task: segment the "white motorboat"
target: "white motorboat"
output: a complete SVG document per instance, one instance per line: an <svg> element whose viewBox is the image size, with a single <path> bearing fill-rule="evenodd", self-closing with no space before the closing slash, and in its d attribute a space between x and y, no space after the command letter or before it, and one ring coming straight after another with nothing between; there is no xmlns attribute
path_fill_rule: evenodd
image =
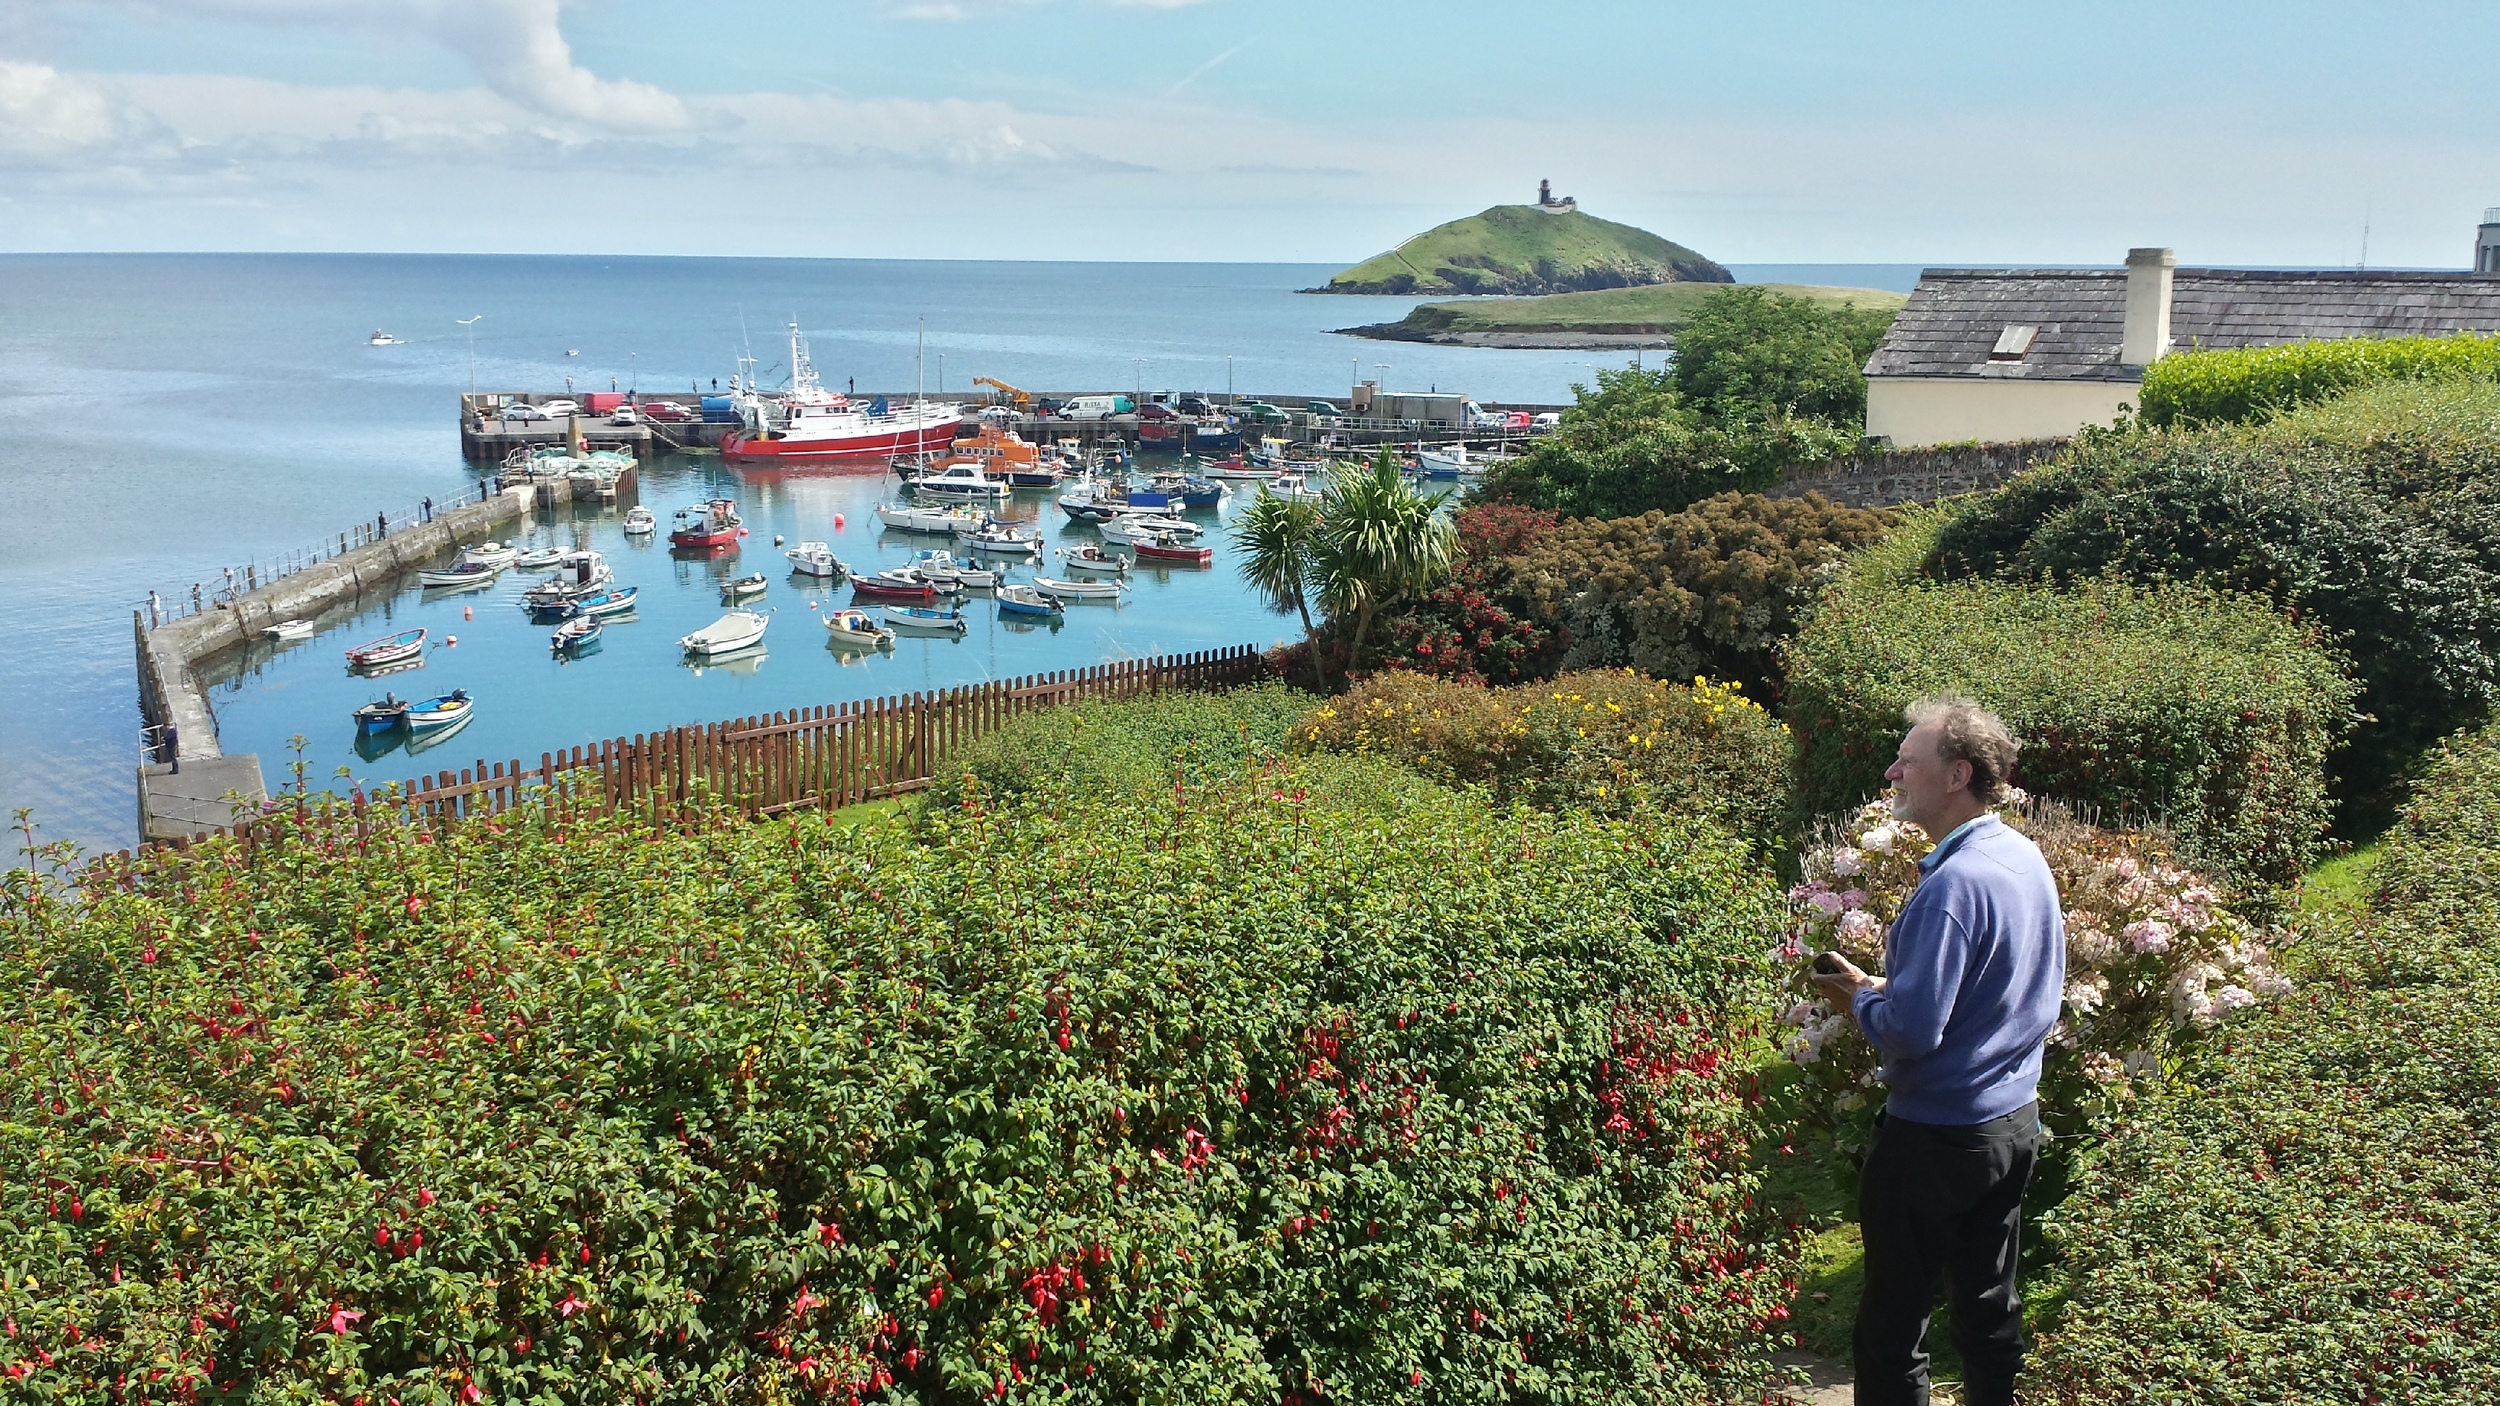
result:
<svg viewBox="0 0 2500 1406"><path fill-rule="evenodd" d="M894 638L894 631L878 625L866 612L854 609L845 609L828 613L824 622L833 643L839 646L859 648L875 648L890 645Z"/></svg>
<svg viewBox="0 0 2500 1406"><path fill-rule="evenodd" d="M1098 547L1088 544L1072 549L1062 549L1059 554L1068 570L1084 575L1124 575L1130 568L1132 558L1107 552Z"/></svg>
<svg viewBox="0 0 2500 1406"><path fill-rule="evenodd" d="M1127 586L1124 582L1117 580L1089 580L1057 579L1037 576L1031 587L1043 595L1063 599L1116 599Z"/></svg>
<svg viewBox="0 0 2500 1406"><path fill-rule="evenodd" d="M991 477L978 463L958 462L948 464L938 472L912 479L910 485L916 493L931 497L963 501L1001 501L1011 496L1011 487L1004 479Z"/></svg>
<svg viewBox="0 0 2500 1406"><path fill-rule="evenodd" d="M1059 613L1063 607L1056 598L1046 595L1031 586L1007 586L998 593L997 607L1001 617L1046 617Z"/></svg>
<svg viewBox="0 0 2500 1406"><path fill-rule="evenodd" d="M922 607L888 606L883 608L886 625L897 633L962 635L967 631L968 625L960 609L949 607Z"/></svg>
<svg viewBox="0 0 2500 1406"><path fill-rule="evenodd" d="M372 346L386 346L399 344L401 340L384 330L376 329L368 339L368 344Z"/></svg>
<svg viewBox="0 0 2500 1406"><path fill-rule="evenodd" d="M463 563L449 568L420 570L416 576L421 587L431 590L458 590L482 587L495 581L501 572L501 567L469 563Z"/></svg>
<svg viewBox="0 0 2500 1406"><path fill-rule="evenodd" d="M688 656L707 660L760 645L769 622L767 614L751 610L736 609L728 612L711 624L680 639L679 644Z"/></svg>
<svg viewBox="0 0 2500 1406"><path fill-rule="evenodd" d="M499 570L511 566L520 554L514 545L490 541L465 547L456 562L457 566L481 566Z"/></svg>
<svg viewBox="0 0 2500 1406"><path fill-rule="evenodd" d="M602 554L594 550L567 551L562 555L552 576L524 594L523 602L526 607L536 610L562 606L606 590L614 576Z"/></svg>
<svg viewBox="0 0 2500 1406"><path fill-rule="evenodd" d="M565 554L563 549L551 547L522 553L516 556L512 564L514 569L526 571L549 570L560 564Z"/></svg>
<svg viewBox="0 0 2500 1406"><path fill-rule="evenodd" d="M637 505L627 511L623 520L623 530L627 535L640 536L652 535L656 532L657 524L656 514L647 506Z"/></svg>
<svg viewBox="0 0 2500 1406"><path fill-rule="evenodd" d="M1158 515L1125 515L1097 525L1103 541L1114 545L1133 547L1141 543L1168 537L1191 543L1203 535L1203 529L1196 524L1182 519Z"/></svg>
<svg viewBox="0 0 2500 1406"><path fill-rule="evenodd" d="M1322 497L1322 490L1311 485L1304 475L1297 473L1280 473L1276 478L1260 486L1262 492L1283 498L1316 501Z"/></svg>
<svg viewBox="0 0 2500 1406"><path fill-rule="evenodd" d="M958 506L924 507L905 504L885 504L875 510L882 526L897 530L952 535L966 526L976 530L985 519L983 515Z"/></svg>
<svg viewBox="0 0 2500 1406"><path fill-rule="evenodd" d="M295 620L278 623L268 633L281 640L291 641L309 638L315 631L316 627L313 621L306 620Z"/></svg>
<svg viewBox="0 0 2500 1406"><path fill-rule="evenodd" d="M991 521L963 538L966 546L973 551L993 554L1038 556L1043 547L1037 534L1016 524Z"/></svg>
<svg viewBox="0 0 2500 1406"><path fill-rule="evenodd" d="M849 567L835 556L827 543L819 541L808 541L784 553L792 564L792 572L810 577L839 583L849 574Z"/></svg>
<svg viewBox="0 0 2500 1406"><path fill-rule="evenodd" d="M916 553L909 567L943 588L947 586L987 588L999 584L999 572L956 561L950 552L930 548Z"/></svg>

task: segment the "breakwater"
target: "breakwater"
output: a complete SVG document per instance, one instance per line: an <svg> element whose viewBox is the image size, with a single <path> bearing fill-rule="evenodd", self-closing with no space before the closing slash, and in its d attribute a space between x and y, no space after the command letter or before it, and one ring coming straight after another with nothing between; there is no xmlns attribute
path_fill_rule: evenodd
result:
<svg viewBox="0 0 2500 1406"><path fill-rule="evenodd" d="M480 500L419 514L394 530L386 517L339 535L340 549L263 581L259 567L247 568L233 589L208 593L198 586L174 602L155 598L134 610L133 625L145 755L138 777L138 830L142 841L167 840L218 827L231 815L230 794L256 804L267 792L256 756L225 757L212 710L196 673L201 662L260 638L282 623L313 619L370 591L395 590L408 572L431 564L454 547L483 540L536 508L570 501L570 483L558 480L483 492Z"/></svg>

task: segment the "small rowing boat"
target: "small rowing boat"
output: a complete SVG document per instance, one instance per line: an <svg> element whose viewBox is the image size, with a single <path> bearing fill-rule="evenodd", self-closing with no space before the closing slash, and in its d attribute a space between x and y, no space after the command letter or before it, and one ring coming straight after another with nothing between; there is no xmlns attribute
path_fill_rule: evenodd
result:
<svg viewBox="0 0 2500 1406"><path fill-rule="evenodd" d="M515 570L534 571L551 569L560 564L565 554L561 548L550 547L522 553L515 557L512 566Z"/></svg>
<svg viewBox="0 0 2500 1406"><path fill-rule="evenodd" d="M412 732L425 733L447 728L465 720L474 706L474 702L464 689L455 689L453 693L408 705L406 711L406 722Z"/></svg>
<svg viewBox="0 0 2500 1406"><path fill-rule="evenodd" d="M571 652L598 641L603 633L603 623L597 616L585 615L565 622L552 633L551 648L558 652Z"/></svg>
<svg viewBox="0 0 2500 1406"><path fill-rule="evenodd" d="M719 589L724 604L733 604L760 596L768 590L768 580L762 573L758 573L724 582Z"/></svg>
<svg viewBox="0 0 2500 1406"><path fill-rule="evenodd" d="M1061 599L1115 599L1127 586L1119 580L1089 580L1057 579L1037 576L1032 587L1042 594Z"/></svg>
<svg viewBox="0 0 2500 1406"><path fill-rule="evenodd" d="M688 656L707 659L722 656L760 644L769 622L769 617L756 611L740 609L730 611L712 624L681 638L679 644Z"/></svg>
<svg viewBox="0 0 2500 1406"><path fill-rule="evenodd" d="M1098 575L1110 575L1125 574L1130 567L1130 558L1106 552L1098 546L1087 544L1076 548L1062 549L1059 553L1067 569L1081 574Z"/></svg>
<svg viewBox="0 0 2500 1406"><path fill-rule="evenodd" d="M448 568L420 570L417 574L418 583L425 589L471 589L489 584L496 580L501 571L501 567L466 562Z"/></svg>
<svg viewBox="0 0 2500 1406"><path fill-rule="evenodd" d="M887 606L883 612L887 626L898 633L963 635L969 627L960 609L942 608Z"/></svg>
<svg viewBox="0 0 2500 1406"><path fill-rule="evenodd" d="M925 602L934 600L939 592L935 583L907 569L883 571L866 576L853 575L850 584L860 598Z"/></svg>
<svg viewBox="0 0 2500 1406"><path fill-rule="evenodd" d="M1141 564L1182 565L1204 567L1211 565L1213 550L1205 546L1181 542L1169 534L1159 534L1153 538L1137 542L1134 546Z"/></svg>
<svg viewBox="0 0 2500 1406"><path fill-rule="evenodd" d="M352 715L361 733L372 734L385 733L399 728L405 721L411 705L407 700L398 700L394 694L386 693L384 699L371 702L356 709Z"/></svg>
<svg viewBox="0 0 2500 1406"><path fill-rule="evenodd" d="M838 646L858 648L875 648L892 644L894 631L881 627L864 612L856 609L845 609L828 613L824 622L833 643Z"/></svg>
<svg viewBox="0 0 2500 1406"><path fill-rule="evenodd" d="M517 547L509 544L490 541L468 547L461 552L456 565L489 567L498 571L513 564L519 555Z"/></svg>
<svg viewBox="0 0 2500 1406"><path fill-rule="evenodd" d="M427 632L424 626L371 641L345 651L350 666L356 668L370 668L396 663L422 655Z"/></svg>
<svg viewBox="0 0 2500 1406"><path fill-rule="evenodd" d="M606 591L574 601L580 615L593 618L603 618L621 614L635 609L640 586L627 586Z"/></svg>
<svg viewBox="0 0 2500 1406"><path fill-rule="evenodd" d="M271 628L269 633L278 639L286 641L300 640L311 636L316 628L314 622L307 620L297 620L278 623Z"/></svg>
<svg viewBox="0 0 2500 1406"><path fill-rule="evenodd" d="M1063 608L1059 601L1029 586L1018 585L1002 588L997 595L998 610L1002 616L1030 616L1047 617L1061 612Z"/></svg>

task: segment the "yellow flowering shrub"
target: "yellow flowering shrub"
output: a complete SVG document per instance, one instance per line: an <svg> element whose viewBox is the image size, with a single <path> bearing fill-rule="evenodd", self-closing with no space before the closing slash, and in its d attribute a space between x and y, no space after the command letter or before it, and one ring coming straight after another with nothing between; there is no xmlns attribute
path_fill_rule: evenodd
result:
<svg viewBox="0 0 2500 1406"><path fill-rule="evenodd" d="M1767 851L1778 844L1785 827L1794 751L1787 728L1734 683L1656 681L1628 669L1567 673L1549 682L1494 688L1396 671L1376 676L1307 716L1292 731L1296 749L1387 757L1446 784L1487 787L1500 800L1621 816L1645 808L1706 815Z"/></svg>

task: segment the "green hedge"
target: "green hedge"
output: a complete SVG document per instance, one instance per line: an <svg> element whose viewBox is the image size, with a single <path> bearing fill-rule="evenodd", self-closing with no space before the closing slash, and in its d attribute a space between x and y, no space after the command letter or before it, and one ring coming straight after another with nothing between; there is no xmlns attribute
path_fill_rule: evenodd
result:
<svg viewBox="0 0 2500 1406"><path fill-rule="evenodd" d="M443 835L318 816L246 850L227 842L92 870L74 898L34 894L18 869L0 906L0 1317L0 1372L9 1401L503 1402L1419 1402L1752 1400L1789 1284L1784 1232L1755 1216L1750 1061L1779 901L1736 844L1709 831L1500 811L1381 764L1314 758L1215 786L935 813L920 829L809 818L664 831L529 807Z"/></svg>
<svg viewBox="0 0 2500 1406"><path fill-rule="evenodd" d="M2017 779L2027 789L2083 808L2111 822L2155 819L2169 826L2197 858L2247 884L2287 885L2318 852L2329 815L2322 763L2350 725L2354 687L2310 627L2297 625L2250 599L2183 585L2132 586L2098 581L2060 590L1978 580L1937 583L1918 576L1940 519L1932 512L1852 559L1851 568L1783 652L1788 677L1784 711L1799 744L1802 806L1811 815L1853 806L1878 790L1899 741L1904 706L1924 694L1961 690L2000 712L2026 743Z"/></svg>
<svg viewBox="0 0 2500 1406"><path fill-rule="evenodd" d="M990 797L1079 793L1125 796L1149 789L1169 789L1176 778L1201 781L1281 756L1292 724L1318 704L1316 698L1277 682L1218 693L1178 693L1041 710L1017 719L968 748L945 774L934 777L928 795L940 807L961 804L969 777Z"/></svg>
<svg viewBox="0 0 2500 1406"><path fill-rule="evenodd" d="M2147 366L2140 399L2140 418L2157 426L2179 423L2247 423L2376 381L2441 378L2500 379L2500 337L2462 333L2444 337L2354 338L2224 350L2192 351L2164 357Z"/></svg>
<svg viewBox="0 0 2500 1406"><path fill-rule="evenodd" d="M2065 1262L2065 1303L2045 1336L2035 1375L2042 1399L2069 1402L2500 1401L2500 1034L2500 951L2492 937L2500 894L2500 736L2488 732L2455 745L2388 844L2368 917L2316 944L2300 992L2231 1033L2162 1094L2115 1127L2049 1228Z"/></svg>

